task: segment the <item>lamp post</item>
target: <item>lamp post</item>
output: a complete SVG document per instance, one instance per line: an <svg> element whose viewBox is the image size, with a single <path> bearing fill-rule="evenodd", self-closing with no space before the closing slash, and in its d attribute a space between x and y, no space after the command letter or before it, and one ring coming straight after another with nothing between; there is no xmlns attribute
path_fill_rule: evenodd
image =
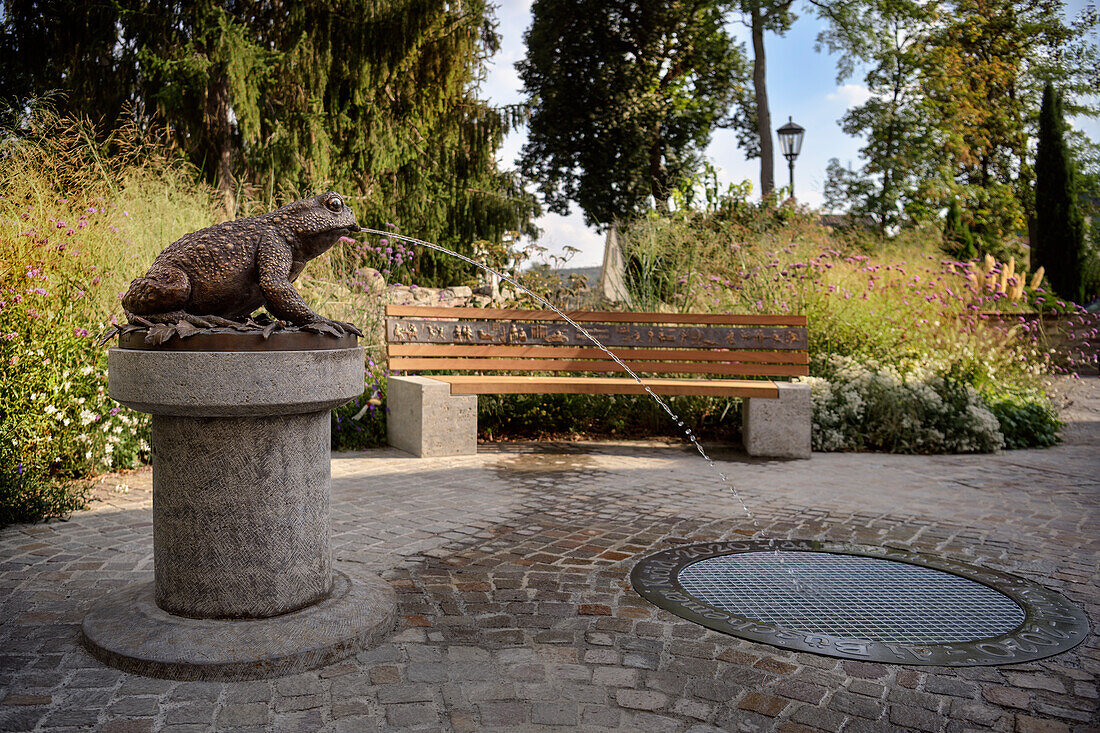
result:
<svg viewBox="0 0 1100 733"><path fill-rule="evenodd" d="M790 116L788 123L779 128L777 132L784 157L789 161L791 198L794 198L794 162L800 153L805 129L796 123L795 124Z"/></svg>

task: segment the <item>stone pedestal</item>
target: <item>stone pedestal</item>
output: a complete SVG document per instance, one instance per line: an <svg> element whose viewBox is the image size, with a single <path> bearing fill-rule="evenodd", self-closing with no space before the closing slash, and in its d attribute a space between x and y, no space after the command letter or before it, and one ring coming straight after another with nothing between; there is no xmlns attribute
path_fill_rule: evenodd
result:
<svg viewBox="0 0 1100 733"><path fill-rule="evenodd" d="M390 445L419 457L439 457L477 454L477 395L452 395L450 384L439 380L416 376L390 376L387 385L387 404L389 408L387 419L387 437Z"/></svg>
<svg viewBox="0 0 1100 733"><path fill-rule="evenodd" d="M363 350L357 347L329 348L337 340L319 334L302 350L300 333L293 350L276 334L254 351L197 350L211 344L221 348L234 343L232 334L217 334L218 340L201 335L175 344L177 350L116 348L109 351L109 394L122 404L152 414L154 582L122 589L105 597L84 617L84 644L99 659L130 672L177 679L250 679L288 674L325 664L361 650L393 627L395 595L385 582L351 567L333 567L330 548L330 410L361 394L363 387Z"/></svg>
<svg viewBox="0 0 1100 733"><path fill-rule="evenodd" d="M785 458L807 458L811 457L812 429L812 406L810 385L802 383L776 382L779 393L778 399L746 398L742 404L743 443L748 454L755 456Z"/></svg>

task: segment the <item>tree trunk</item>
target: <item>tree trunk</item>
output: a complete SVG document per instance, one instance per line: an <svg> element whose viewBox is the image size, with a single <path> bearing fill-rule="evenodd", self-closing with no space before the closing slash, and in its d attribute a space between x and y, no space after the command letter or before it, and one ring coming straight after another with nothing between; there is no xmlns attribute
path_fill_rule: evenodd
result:
<svg viewBox="0 0 1100 733"><path fill-rule="evenodd" d="M236 197L232 169L233 158L231 128L229 116L230 108L230 93L228 76L223 66L219 65L211 76L207 97L205 114L211 157L215 162L216 187L223 205L225 220L232 220L236 212Z"/></svg>
<svg viewBox="0 0 1100 733"><path fill-rule="evenodd" d="M764 41L764 20L758 4L754 4L751 11L751 31L754 55L753 79L757 115L757 128L761 166L760 170L761 192L764 197L774 191L774 167L770 112L768 101L766 83L766 63Z"/></svg>
<svg viewBox="0 0 1100 733"><path fill-rule="evenodd" d="M669 212L668 201L668 193L661 161L660 125L658 124L653 133L651 145L649 151L649 173L651 193L654 199L655 205L658 212L665 213Z"/></svg>

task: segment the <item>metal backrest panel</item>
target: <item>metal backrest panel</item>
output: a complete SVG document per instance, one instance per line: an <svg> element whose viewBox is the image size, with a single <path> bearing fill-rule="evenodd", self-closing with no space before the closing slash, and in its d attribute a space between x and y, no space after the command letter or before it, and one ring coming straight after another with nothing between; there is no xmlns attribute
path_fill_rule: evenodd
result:
<svg viewBox="0 0 1100 733"><path fill-rule="evenodd" d="M807 330L803 327L721 326L680 326L614 323L588 323L582 328L607 347L642 347L659 348L807 350ZM508 344L590 346L592 342L577 327L567 323L553 323L483 320L443 320L391 317L386 319L387 339L389 343Z"/></svg>
<svg viewBox="0 0 1100 733"><path fill-rule="evenodd" d="M683 313L632 312L624 311L564 311L569 318L576 322L599 321L621 323L743 325L769 325L808 326L807 317L802 315ZM428 318L541 321L564 321L557 312L548 310L458 308L425 306L387 305L385 311L387 316Z"/></svg>

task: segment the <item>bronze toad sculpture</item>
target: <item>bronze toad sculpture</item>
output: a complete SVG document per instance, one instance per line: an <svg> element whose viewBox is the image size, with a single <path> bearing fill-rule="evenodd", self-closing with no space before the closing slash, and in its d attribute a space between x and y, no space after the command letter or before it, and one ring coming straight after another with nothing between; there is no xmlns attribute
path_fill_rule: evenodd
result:
<svg viewBox="0 0 1100 733"><path fill-rule="evenodd" d="M195 333L196 328L237 327L247 323L260 327L248 317L262 305L275 318L309 330L342 336L349 332L362 335L354 325L325 318L311 310L292 284L308 262L334 246L341 236L361 230L353 213L338 193L331 192L294 202L267 214L229 221L182 236L159 254L145 276L134 279L121 301L129 324L151 328L146 340L157 344L178 334L182 337ZM277 325L278 321L264 327L265 338Z"/></svg>

